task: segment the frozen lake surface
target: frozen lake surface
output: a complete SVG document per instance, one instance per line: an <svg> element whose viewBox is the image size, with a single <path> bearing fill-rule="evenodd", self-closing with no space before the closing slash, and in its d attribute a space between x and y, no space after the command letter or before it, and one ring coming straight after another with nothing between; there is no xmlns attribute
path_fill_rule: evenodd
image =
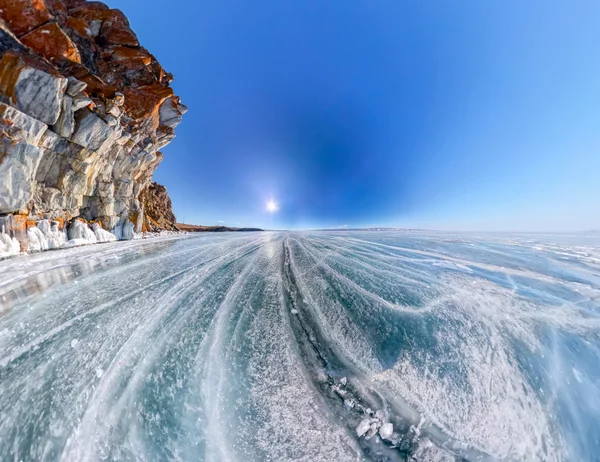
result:
<svg viewBox="0 0 600 462"><path fill-rule="evenodd" d="M600 235L512 235L387 232L262 233L203 234L184 238L117 243L49 252L0 262L0 460L5 461L189 461L496 461L600 461Z"/></svg>

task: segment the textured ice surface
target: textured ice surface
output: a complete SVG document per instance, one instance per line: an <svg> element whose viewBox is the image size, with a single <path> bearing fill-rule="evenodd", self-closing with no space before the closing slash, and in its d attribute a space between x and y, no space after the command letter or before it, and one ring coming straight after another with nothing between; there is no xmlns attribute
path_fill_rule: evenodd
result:
<svg viewBox="0 0 600 462"><path fill-rule="evenodd" d="M502 235L325 232L321 233L240 233L120 242L99 246L73 248L0 261L0 460L83 460L330 461L371 460L446 461L541 460L545 461L600 460L600 236ZM39 231L48 240L51 229Z"/></svg>

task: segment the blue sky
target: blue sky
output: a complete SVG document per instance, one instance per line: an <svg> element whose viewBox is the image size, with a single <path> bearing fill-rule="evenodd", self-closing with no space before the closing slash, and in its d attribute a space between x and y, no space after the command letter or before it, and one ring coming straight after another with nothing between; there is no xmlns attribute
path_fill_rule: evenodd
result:
<svg viewBox="0 0 600 462"><path fill-rule="evenodd" d="M108 5L124 10L141 41L175 77L174 89L190 109L154 178L168 187L177 217L189 223L294 228L349 226L388 226L486 230L585 230L600 226L600 1L499 1L315 0L262 0L258 2L235 0L111 0ZM264 204L272 198L280 204L279 212L269 215Z"/></svg>

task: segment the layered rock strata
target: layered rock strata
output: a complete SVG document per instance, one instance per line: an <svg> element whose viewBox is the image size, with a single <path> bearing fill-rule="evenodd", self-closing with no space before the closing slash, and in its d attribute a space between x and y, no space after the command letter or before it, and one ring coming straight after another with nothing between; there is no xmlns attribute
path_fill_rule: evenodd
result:
<svg viewBox="0 0 600 462"><path fill-rule="evenodd" d="M142 231L147 232L159 232L163 230L174 231L180 231L176 225L176 218L172 211L172 203L167 191L166 187L154 182L141 192L140 201L142 207L143 219Z"/></svg>
<svg viewBox="0 0 600 462"><path fill-rule="evenodd" d="M9 248L14 250L18 241L21 251L27 251L34 235L44 235L47 242L59 243L56 233L74 234L81 238L81 222L97 240L111 240L103 231L112 231L117 238L128 238L152 225L152 230L168 228L175 220L172 214L158 219L146 216L140 198L144 196L146 203L158 186L151 186L153 173L162 159L161 149L174 139L174 130L187 110L170 87L172 75L164 71L153 55L140 45L124 14L100 2L80 0L0 0L0 236L0 255Z"/></svg>

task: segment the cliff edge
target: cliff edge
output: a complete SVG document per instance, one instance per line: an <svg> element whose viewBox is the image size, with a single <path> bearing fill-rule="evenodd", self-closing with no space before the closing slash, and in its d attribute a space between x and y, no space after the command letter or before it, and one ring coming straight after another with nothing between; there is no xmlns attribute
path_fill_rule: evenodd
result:
<svg viewBox="0 0 600 462"><path fill-rule="evenodd" d="M81 234L110 240L109 231L117 238L129 238L152 225L152 229L173 229L176 217L164 215L158 221L145 213L144 203L167 203L163 196L151 200L155 191L165 196L167 191L151 185L153 173L163 158L160 150L173 140L175 129L187 109L169 86L173 76L164 70L152 54L141 45L123 13L100 2L80 0L0 0L0 221L1 229L0 246L16 248L15 239L23 252L29 250L33 235L46 236L50 246L59 245L50 239L57 233L66 233L65 240L81 238Z"/></svg>

